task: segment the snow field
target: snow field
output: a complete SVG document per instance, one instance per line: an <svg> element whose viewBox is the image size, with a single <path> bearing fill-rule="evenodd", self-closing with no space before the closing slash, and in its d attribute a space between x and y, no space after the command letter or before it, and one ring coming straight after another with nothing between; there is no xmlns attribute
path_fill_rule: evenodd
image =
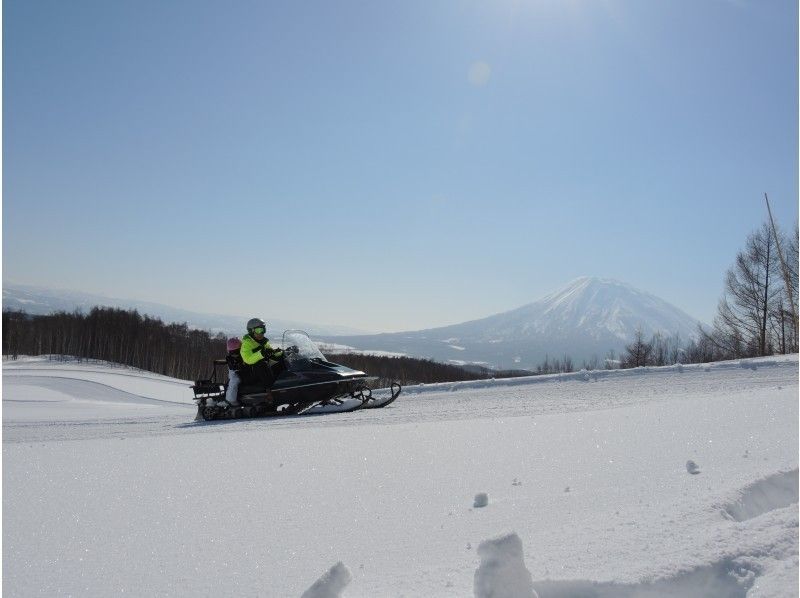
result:
<svg viewBox="0 0 800 598"><path fill-rule="evenodd" d="M307 596L465 596L478 595L478 577L497 592L525 580L519 560L540 596L796 596L797 562L797 356L766 365L698 368L587 380L572 379L478 388L429 389L403 397L383 411L317 417L194 424L190 407L167 404L161 423L130 415L102 423L46 419L52 404L35 403L38 381L20 385L21 374L4 367L4 536L3 541L4 590L8 596L196 595L295 596L314 591L329 592ZM524 556L517 560L515 550L493 549L493 576L476 573L486 566L481 543L516 533ZM17 417L20 401L37 405L41 414ZM479 492L491 497L484 508L472 506ZM685 465L691 459L701 471L691 476ZM75 387L61 390L69 397L81 391ZM117 384L109 373L104 384Z"/></svg>

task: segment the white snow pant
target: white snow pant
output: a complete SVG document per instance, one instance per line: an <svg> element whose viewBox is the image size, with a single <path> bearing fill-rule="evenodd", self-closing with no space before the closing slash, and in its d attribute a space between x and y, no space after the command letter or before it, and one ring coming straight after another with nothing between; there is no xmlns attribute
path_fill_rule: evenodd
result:
<svg viewBox="0 0 800 598"><path fill-rule="evenodd" d="M226 401L230 404L236 403L237 398L238 389L240 382L240 378L238 372L232 370L228 370L229 378L228 386L226 392Z"/></svg>

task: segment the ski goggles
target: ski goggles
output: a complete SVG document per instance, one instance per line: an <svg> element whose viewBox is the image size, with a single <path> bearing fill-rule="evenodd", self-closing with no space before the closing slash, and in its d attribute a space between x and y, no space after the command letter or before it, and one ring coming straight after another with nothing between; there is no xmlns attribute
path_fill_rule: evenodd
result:
<svg viewBox="0 0 800 598"><path fill-rule="evenodd" d="M266 330L266 328L262 326L260 326L252 329L252 333L255 334L264 334Z"/></svg>

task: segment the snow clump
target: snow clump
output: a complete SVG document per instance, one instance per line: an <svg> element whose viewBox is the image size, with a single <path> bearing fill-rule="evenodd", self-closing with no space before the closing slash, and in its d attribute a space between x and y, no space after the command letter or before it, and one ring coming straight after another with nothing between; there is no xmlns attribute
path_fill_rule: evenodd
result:
<svg viewBox="0 0 800 598"><path fill-rule="evenodd" d="M342 592L352 579L351 571L341 562L339 562L332 567L307 590L303 593L301 598L340 598Z"/></svg>
<svg viewBox="0 0 800 598"><path fill-rule="evenodd" d="M473 507L478 508L486 507L488 504L488 493L479 493L475 495Z"/></svg>
<svg viewBox="0 0 800 598"><path fill-rule="evenodd" d="M518 535L513 533L482 542L478 548L478 554L481 558L481 562L474 576L474 598L539 598L533 587L532 578L524 563L522 542Z"/></svg>

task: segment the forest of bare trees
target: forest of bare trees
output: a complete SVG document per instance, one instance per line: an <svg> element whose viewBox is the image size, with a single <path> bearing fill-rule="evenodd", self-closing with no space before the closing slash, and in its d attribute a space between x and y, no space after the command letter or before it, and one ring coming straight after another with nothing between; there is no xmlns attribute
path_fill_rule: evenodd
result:
<svg viewBox="0 0 800 598"><path fill-rule="evenodd" d="M225 356L225 335L213 336L203 331L191 329L185 324L165 324L160 319L140 315L137 311L96 307L86 314L80 312L33 316L17 311L3 311L2 347L4 356L14 358L19 355L52 355L104 360L186 380L194 380L202 372L207 372L213 359Z"/></svg>

